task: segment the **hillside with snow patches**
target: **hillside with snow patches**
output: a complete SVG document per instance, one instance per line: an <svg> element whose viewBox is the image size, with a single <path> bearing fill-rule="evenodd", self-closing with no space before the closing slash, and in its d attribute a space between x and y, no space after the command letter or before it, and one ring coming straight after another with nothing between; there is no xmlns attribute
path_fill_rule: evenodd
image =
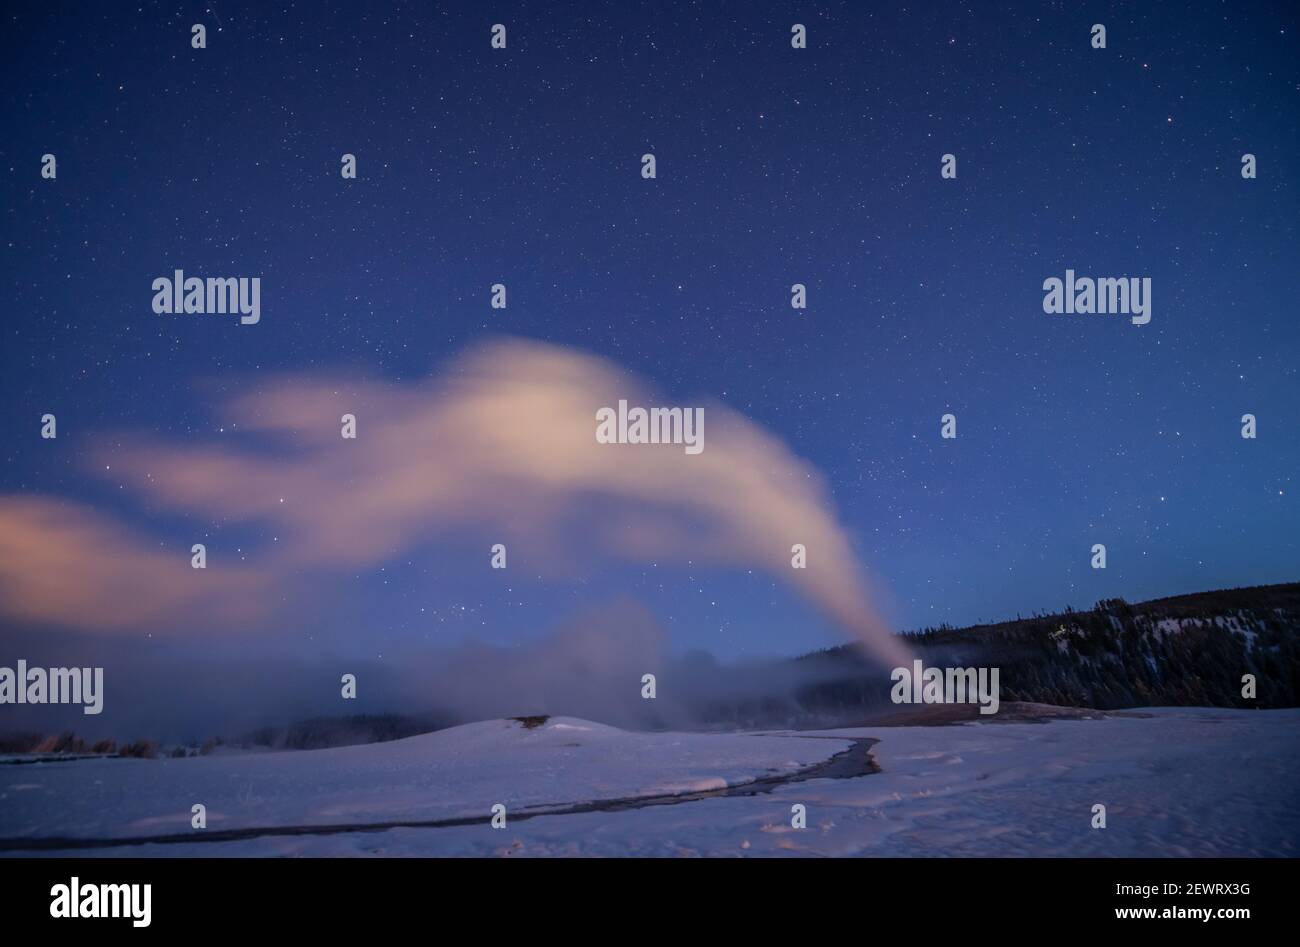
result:
<svg viewBox="0 0 1300 947"><path fill-rule="evenodd" d="M1120 599L1103 600L1090 610L1064 612L963 628L939 627L906 636L909 643L927 666L999 667L1002 700L1104 709L1162 706L1281 708L1300 706L1300 582L1202 593L1132 604ZM888 704L888 681L871 669L854 647L846 646L811 654L797 661L821 679L794 694L789 714L851 721L854 710ZM1254 675L1256 696L1243 696L1243 675Z"/></svg>

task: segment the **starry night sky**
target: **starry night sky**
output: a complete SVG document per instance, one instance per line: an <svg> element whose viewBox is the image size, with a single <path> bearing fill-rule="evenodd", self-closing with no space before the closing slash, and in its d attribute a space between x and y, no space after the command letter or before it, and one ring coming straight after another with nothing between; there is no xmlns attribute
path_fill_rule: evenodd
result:
<svg viewBox="0 0 1300 947"><path fill-rule="evenodd" d="M807 3L447 4L221 3L6 5L1 41L0 419L4 426L0 494L90 507L185 560L193 540L252 561L275 539L258 523L231 523L160 509L96 466L91 445L139 436L177 445L219 445L229 438L273 458L282 446L223 424L213 404L285 372L362 374L394 385L416 384L483 338L511 335L598 355L647 378L681 404L716 399L750 418L819 470L894 628L961 624L1065 607L1300 579L1300 69L1298 8L1288 3ZM722 655L794 654L841 642L842 634L781 583L758 570L592 562L590 576L544 582L522 561L506 585L486 570L488 538L467 530L330 579L343 605L301 601L276 628L292 643L330 630L370 652L405 643L509 642L536 635L589 602L620 593L646 605L677 647ZM150 282L179 268L198 276L261 276L262 322L242 327L235 317L154 315ZM1042 281L1070 268L1082 275L1152 277L1152 322L1134 327L1125 316L1044 315ZM489 308L489 286L508 284L508 310ZM957 415L958 439L940 440L939 417ZM793 282L808 285L808 309L789 307ZM58 440L38 436L43 413L57 414ZM190 24L207 24L207 49L190 48ZM358 179L340 179L341 154L357 155ZM1089 568L1092 544L1107 545L1108 569ZM508 49L491 50L489 28L507 25ZM808 25L808 49L790 48L794 22ZM957 155L958 179L940 179L943 153ZM1258 180L1241 179L1244 152L1258 156ZM641 179L640 156L656 154L658 179ZM58 179L41 180L43 153L57 155ZM1258 416L1258 439L1240 437L1242 414ZM1107 26L1107 49L1090 48L1089 27Z"/></svg>

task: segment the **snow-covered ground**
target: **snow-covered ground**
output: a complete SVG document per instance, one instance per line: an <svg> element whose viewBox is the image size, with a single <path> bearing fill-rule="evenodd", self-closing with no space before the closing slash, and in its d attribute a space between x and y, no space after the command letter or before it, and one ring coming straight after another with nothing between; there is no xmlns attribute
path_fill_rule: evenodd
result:
<svg viewBox="0 0 1300 947"><path fill-rule="evenodd" d="M99 760L0 766L0 839L51 837L122 839L275 826L336 826L475 818L476 824L246 837L229 841L154 843L59 851L65 855L227 856L232 855L854 855L887 856L998 855L1097 856L1300 855L1300 712L1165 708L1103 719L933 727L899 727L770 734L631 733L573 718L554 718L534 730L510 721L490 721L389 743L327 750L164 760ZM796 772L840 752L866 736L880 741L871 750L883 771L854 778L822 778L781 784L759 794L708 797L672 804L516 818L530 807L563 807L586 802L704 790ZM207 806L208 830L190 829L192 804ZM497 802L507 806L507 827L495 830L486 821ZM806 806L807 828L791 827L791 806ZM1095 804L1106 805L1106 829L1091 828Z"/></svg>

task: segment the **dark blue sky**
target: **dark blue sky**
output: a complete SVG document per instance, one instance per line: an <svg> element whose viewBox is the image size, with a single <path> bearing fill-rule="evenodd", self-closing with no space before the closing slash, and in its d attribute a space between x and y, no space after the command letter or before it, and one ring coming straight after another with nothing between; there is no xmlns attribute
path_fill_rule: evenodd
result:
<svg viewBox="0 0 1300 947"><path fill-rule="evenodd" d="M183 445L225 438L212 396L285 371L353 371L412 384L489 334L522 336L598 354L649 378L683 404L716 398L750 417L819 469L897 628L1004 618L1041 609L1300 579L1300 63L1296 6L1286 3L1109 4L792 3L451 4L222 3L7 5L0 34L2 217L0 376L4 495L50 495L94 507L163 542L186 548L196 529L255 552L271 537L163 512L87 468L87 439L129 430ZM323 614L304 603L295 621L373 645L529 638L592 600L625 593L650 607L679 646L727 654L799 652L839 642L839 633L772 578L740 569L593 565L589 577L552 583L512 574L508 592L480 567L484 540L470 531L349 576L346 607ZM193 275L262 277L262 322L154 315L150 282L178 267ZM1042 282L1069 269L1090 276L1150 276L1153 318L1044 314ZM488 287L508 284L509 309L489 309ZM45 411L60 419L56 443L37 436ZM807 311L789 308L791 283L808 285ZM190 24L208 25L208 49L190 49ZM939 417L957 414L958 439L940 440ZM341 154L357 155L358 180L340 179ZM1241 179L1242 153L1258 156L1258 180ZM1108 569L1089 568L1092 544L1107 545ZM57 154L58 179L40 179L43 153ZM508 49L490 49L489 28L507 25ZM640 155L656 154L658 179L641 179ZM794 22L808 25L808 49L790 48ZM943 153L957 155L958 179L940 179ZM1108 27L1106 50L1088 45L1093 22ZM1258 416L1258 439L1239 436L1246 412Z"/></svg>

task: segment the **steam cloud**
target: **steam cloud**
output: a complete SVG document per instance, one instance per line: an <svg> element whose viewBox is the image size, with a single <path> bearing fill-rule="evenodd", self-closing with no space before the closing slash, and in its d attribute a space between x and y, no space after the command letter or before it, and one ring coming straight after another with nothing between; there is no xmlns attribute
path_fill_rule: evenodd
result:
<svg viewBox="0 0 1300 947"><path fill-rule="evenodd" d="M624 399L636 405L669 404L606 360L553 345L510 339L483 344L416 386L325 376L290 376L217 405L230 427L251 436L237 445L180 446L141 435L119 437L93 451L93 469L124 483L152 507L215 521L262 525L278 540L237 565L213 556L205 573L190 569L188 547L162 551L158 541L83 505L24 495L0 496L0 612L24 620L108 633L148 627L175 634L201 617L219 617L222 627L251 627L283 605L284 590L305 575L317 580L382 564L443 530L471 527L490 542L507 542L511 566L526 563L531 574L562 572L604 557L630 562L690 562L762 569L791 584L882 662L903 664L908 653L877 617L863 588L864 576L818 472L769 434L725 406L708 404L705 450L689 456L677 445L601 445L595 439L596 411ZM357 417L358 439L340 439L340 417L347 412ZM807 546L808 568L791 569L793 543Z"/></svg>

